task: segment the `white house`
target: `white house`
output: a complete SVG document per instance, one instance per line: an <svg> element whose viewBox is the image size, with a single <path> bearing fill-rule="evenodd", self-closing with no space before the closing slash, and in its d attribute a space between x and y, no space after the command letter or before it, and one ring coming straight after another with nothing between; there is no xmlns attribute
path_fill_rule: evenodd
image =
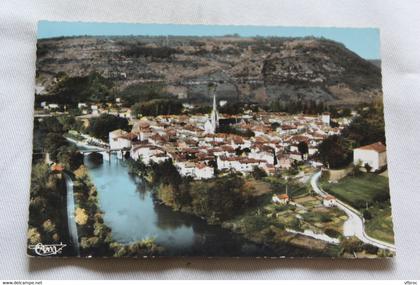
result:
<svg viewBox="0 0 420 285"><path fill-rule="evenodd" d="M159 163L168 159L170 158L165 154L165 151L164 151L158 147L151 145L136 145L131 148L130 152L130 156L133 160L137 160L141 157L142 162L147 165L152 161L158 163Z"/></svg>
<svg viewBox="0 0 420 285"><path fill-rule="evenodd" d="M195 163L188 161L175 161L174 164L178 170L181 176L189 176L193 177L194 175L195 167Z"/></svg>
<svg viewBox="0 0 420 285"><path fill-rule="evenodd" d="M110 149L118 149L131 148L132 140L138 136L136 136L120 129L118 129L109 133L109 141Z"/></svg>
<svg viewBox="0 0 420 285"><path fill-rule="evenodd" d="M219 170L224 170L229 169L237 171L245 174L253 171L255 167L264 167L265 161L258 160L250 158L244 157L223 157L219 156L217 159L217 166Z"/></svg>
<svg viewBox="0 0 420 285"><path fill-rule="evenodd" d="M50 103L52 104L49 104L45 107L43 107L49 110L55 110L59 108L59 105L54 103Z"/></svg>
<svg viewBox="0 0 420 285"><path fill-rule="evenodd" d="M363 167L367 163L372 169L373 172L387 165L386 146L380 142L377 142L372 144L360 147L353 150L353 160L355 165L360 163Z"/></svg>
<svg viewBox="0 0 420 285"><path fill-rule="evenodd" d="M288 203L289 201L289 196L286 194L278 194L280 195L273 194L272 198L272 202L276 204L281 204L283 205Z"/></svg>
<svg viewBox="0 0 420 285"><path fill-rule="evenodd" d="M85 103L78 103L78 109L80 109L87 108L87 104Z"/></svg>
<svg viewBox="0 0 420 285"><path fill-rule="evenodd" d="M195 167L195 178L198 179L208 179L213 177L214 175L214 168L206 165L203 163L197 163Z"/></svg>
<svg viewBox="0 0 420 285"><path fill-rule="evenodd" d="M328 112L326 112L321 115L321 119L322 123L326 125L330 125L330 113Z"/></svg>
<svg viewBox="0 0 420 285"><path fill-rule="evenodd" d="M261 160L265 161L270 164L274 164L274 156L273 152L263 151L254 151L254 148L248 155L248 157L257 160Z"/></svg>
<svg viewBox="0 0 420 285"><path fill-rule="evenodd" d="M98 115L99 113L99 109L98 105L91 105L92 114L94 115Z"/></svg>
<svg viewBox="0 0 420 285"><path fill-rule="evenodd" d="M337 202L335 197L330 195L327 195L327 196L323 198L323 205L326 207L333 207L337 206Z"/></svg>
<svg viewBox="0 0 420 285"><path fill-rule="evenodd" d="M175 165L179 172L181 176L188 176L192 177L197 180L204 179L208 179L213 177L214 175L214 171L213 167L208 166L205 164L201 162L195 163L191 161L175 161L174 165Z"/></svg>

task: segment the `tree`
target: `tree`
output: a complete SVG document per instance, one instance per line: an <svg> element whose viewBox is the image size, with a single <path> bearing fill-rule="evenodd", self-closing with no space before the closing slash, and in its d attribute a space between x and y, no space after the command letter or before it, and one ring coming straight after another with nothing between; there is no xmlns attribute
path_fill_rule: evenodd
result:
<svg viewBox="0 0 420 285"><path fill-rule="evenodd" d="M57 157L58 161L63 164L71 170L73 171L79 168L83 163L84 162L84 158L83 154L78 151L74 146L70 146L65 149L58 154Z"/></svg>
<svg viewBox="0 0 420 285"><path fill-rule="evenodd" d="M356 117L352 122L347 128L343 130L343 135L345 138L353 143L354 147L365 145L377 142L385 143L384 119L383 108L382 103L377 105L369 105L368 110L364 111L363 108L360 112L360 116Z"/></svg>
<svg viewBox="0 0 420 285"><path fill-rule="evenodd" d="M352 174L354 176L360 176L362 174L361 167L361 162L360 160L356 162L353 167Z"/></svg>
<svg viewBox="0 0 420 285"><path fill-rule="evenodd" d="M141 102L145 102L157 99L163 99L168 96L163 92L164 88L163 84L149 83L147 84L134 84L130 85L120 92L117 96L120 97L123 103L126 107L132 106L137 103Z"/></svg>
<svg viewBox="0 0 420 285"><path fill-rule="evenodd" d="M152 172L153 180L154 185L163 184L173 185L174 187L178 187L181 183L182 182L182 178L175 166L173 165L172 160L167 160L158 164L156 163L151 163L150 168L153 173Z"/></svg>
<svg viewBox="0 0 420 285"><path fill-rule="evenodd" d="M50 158L53 160L57 160L58 154L63 150L63 146L65 148L68 144L67 140L60 134L58 133L48 133L45 138L44 143L45 150L50 154Z"/></svg>
<svg viewBox="0 0 420 285"><path fill-rule="evenodd" d="M97 118L91 119L90 125L87 131L93 136L101 139L107 141L109 136L109 132L119 129L129 131L128 119L107 114L103 114Z"/></svg>
<svg viewBox="0 0 420 285"><path fill-rule="evenodd" d="M181 114L183 107L181 102L175 99L156 99L144 102L140 102L132 105L132 113L136 116L142 115L143 116L155 116L164 115Z"/></svg>
<svg viewBox="0 0 420 285"><path fill-rule="evenodd" d="M59 131L66 132L70 130L74 130L79 131L83 129L83 124L81 121L77 120L76 120L74 116L70 116L64 115L66 116L62 116L58 117L58 120L61 125L61 130Z"/></svg>
<svg viewBox="0 0 420 285"><path fill-rule="evenodd" d="M39 129L44 132L57 133L62 133L63 131L63 126L56 117L48 117L42 119L39 124Z"/></svg>
<svg viewBox="0 0 420 285"><path fill-rule="evenodd" d="M279 126L280 128L280 124L277 122L273 122L271 125L272 130L275 131Z"/></svg>
<svg viewBox="0 0 420 285"><path fill-rule="evenodd" d="M302 160L304 157L304 155L308 153L308 144L306 142L302 141L300 142L299 142L298 146L298 150L302 156Z"/></svg>
<svg viewBox="0 0 420 285"><path fill-rule="evenodd" d="M89 101L92 102L103 102L108 101L112 98L112 94L111 90L113 86L112 82L110 80L103 77L97 73L92 73L86 76L66 77L58 82L48 96L44 96L46 101L73 106L77 106L77 103Z"/></svg>
<svg viewBox="0 0 420 285"><path fill-rule="evenodd" d="M370 211L366 210L363 211L363 216L365 220L369 220L372 219L372 215Z"/></svg>
<svg viewBox="0 0 420 285"><path fill-rule="evenodd" d="M367 173L370 173L372 169L372 167L367 163L365 163L364 168L365 168Z"/></svg>
<svg viewBox="0 0 420 285"><path fill-rule="evenodd" d="M255 166L251 174L256 180L260 180L268 175L267 174L263 169L262 169L256 166Z"/></svg>
<svg viewBox="0 0 420 285"><path fill-rule="evenodd" d="M340 136L335 135L329 137L322 142L319 147L319 156L322 162L326 165L331 168L338 168L347 166L351 162L352 158L351 151L347 141Z"/></svg>

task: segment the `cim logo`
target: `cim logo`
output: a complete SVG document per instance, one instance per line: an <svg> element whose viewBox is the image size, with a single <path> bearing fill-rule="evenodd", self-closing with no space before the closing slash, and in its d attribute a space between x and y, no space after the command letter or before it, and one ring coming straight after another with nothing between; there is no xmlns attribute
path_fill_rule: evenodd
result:
<svg viewBox="0 0 420 285"><path fill-rule="evenodd" d="M49 244L45 245L41 243L39 243L35 245L29 245L28 248L34 250L35 253L40 256L50 256L60 254L62 253L62 249L67 246L67 245L60 242L60 244Z"/></svg>

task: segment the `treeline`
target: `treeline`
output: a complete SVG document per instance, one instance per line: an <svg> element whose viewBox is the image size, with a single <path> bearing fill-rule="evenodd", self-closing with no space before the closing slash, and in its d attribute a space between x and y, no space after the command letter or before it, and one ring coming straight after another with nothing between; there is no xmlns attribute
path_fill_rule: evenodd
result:
<svg viewBox="0 0 420 285"><path fill-rule="evenodd" d="M85 130L92 136L103 140L107 142L109 137L109 132L120 129L127 131L131 130L127 119L108 114L103 114L95 118L91 118L89 122L89 127Z"/></svg>
<svg viewBox="0 0 420 285"><path fill-rule="evenodd" d="M353 161L353 149L365 145L378 142L386 143L385 136L384 123L383 104L371 104L370 106L359 110L359 116L355 118L349 126L343 130L340 136L335 135L329 137L322 142L319 147L319 158L323 163L331 168L340 168L348 166Z"/></svg>
<svg viewBox="0 0 420 285"><path fill-rule="evenodd" d="M81 166L78 170L74 171L74 188L76 205L75 216L75 220L77 225L80 244L80 252L81 256L95 256L102 257L106 256L113 257L135 257L154 256L162 253L164 249L156 244L153 239L147 239L141 240L128 244L122 244L113 240L111 230L104 222L102 213L98 205L97 191L95 187L91 182L85 167Z"/></svg>
<svg viewBox="0 0 420 285"><path fill-rule="evenodd" d="M35 103L38 107L41 102L56 103L69 106L67 108L75 108L79 102L90 102L94 103L101 102L108 102L113 100L114 96L113 85L112 81L95 72L85 76L70 77L65 74L58 74L57 77L58 82L54 86L47 95L37 95L35 98Z"/></svg>
<svg viewBox="0 0 420 285"><path fill-rule="evenodd" d="M114 102L116 98L120 98L122 107L131 107L135 116L141 115L145 116L174 115L180 114L185 111L190 114L201 113L208 113L210 110L210 102L203 104L203 97L198 98L198 106L191 110L184 110L182 103L185 101L168 92L165 83L142 83L132 84L119 91L111 78L106 78L101 74L94 72L85 76L70 77L62 71L56 76L57 82L46 95L37 95L35 98L35 103L38 107L41 102L54 103L60 104L62 109L67 105L67 110L74 111L78 110L76 105L81 102L86 103L105 104L110 102ZM329 111L332 117L345 116L350 116L351 110L348 108L339 108L325 103L321 101L309 100L290 100L286 101L278 99L273 99L265 103L258 103L247 100L242 100L229 98L228 103L218 108L220 113L235 115L243 113L244 110L249 109L255 112L261 110L273 112L284 112L292 114L318 114Z"/></svg>
<svg viewBox="0 0 420 285"><path fill-rule="evenodd" d="M251 195L253 190L250 186L246 184L244 179L236 174L205 180L194 181L190 178L181 177L171 160L158 164L153 163L148 166L144 165L140 160L135 162L131 160L130 167L134 173L146 175L156 190L155 195L158 200L175 210L195 215L206 219L209 224L219 224L227 220L232 218L242 211L248 208L252 203Z"/></svg>
<svg viewBox="0 0 420 285"><path fill-rule="evenodd" d="M68 130L79 130L83 128L81 122L77 121L71 116L64 115L59 117L47 117L39 120L35 119L34 124L34 150L33 163L37 163L43 160L46 154L49 153L49 160L61 163L66 168L70 170L76 170L83 162L83 156L74 145L70 144L63 136Z"/></svg>
<svg viewBox="0 0 420 285"><path fill-rule="evenodd" d="M183 109L182 103L175 99L156 99L148 101L136 103L130 107L133 115L136 116L142 115L143 116L148 116L171 115L178 115L182 113Z"/></svg>
<svg viewBox="0 0 420 285"><path fill-rule="evenodd" d="M273 100L269 105L264 108L268 111L275 112L283 112L293 114L306 114L311 115L320 114L324 112L329 112L332 118L342 116L350 116L351 112L350 108L345 107L343 108L339 108L335 106L329 105L321 101L307 100L296 100L298 101L291 100L287 101L277 100Z"/></svg>
<svg viewBox="0 0 420 285"><path fill-rule="evenodd" d="M77 225L81 256L130 256L139 257L156 255L164 250L156 244L154 240L148 239L129 244L123 244L116 242L112 239L111 229L104 224L103 215L98 205L97 192L95 187L91 182L88 176L87 170L83 164L83 156L74 145L69 144L63 136L68 130L80 130L81 124L70 116L63 115L58 117L48 117L35 121L34 136L34 152L38 152L33 161L31 180L29 213L28 245L34 245L38 243L53 244L62 242L67 245L62 252L64 256L75 255L75 250L69 236L67 210L67 191L65 179L61 171L51 170L49 165L43 161L47 152L51 160L63 166L68 175L70 175L74 183L75 215L74 219ZM100 117L103 121L100 125L107 127L106 120L110 120L115 123L114 116L109 117L106 114L106 118ZM33 254L32 250L28 248L28 254ZM102 130L104 134L109 134Z"/></svg>
<svg viewBox="0 0 420 285"><path fill-rule="evenodd" d="M69 144L63 136L66 131L80 127L74 118L65 116L61 117L49 117L39 120L35 120L34 133L34 154L32 164L30 195L28 239L28 245L35 245L38 243L49 244L62 243L69 245L63 249L63 255L70 255L74 254L69 238L67 218L67 210L66 184L63 175L60 171L51 170L49 165L44 160L48 152L49 160L59 163L67 170L71 171L77 169L83 162L83 156L74 146ZM28 248L29 255L34 253Z"/></svg>
<svg viewBox="0 0 420 285"><path fill-rule="evenodd" d="M56 244L61 242L70 246L63 248L63 255L73 255L73 249L70 245L67 223L66 202L66 187L63 177L52 172L47 164L41 163L36 163L32 168L30 193L29 212L28 231L27 235L28 241L28 245L33 246L39 243L46 244ZM34 255L33 249L28 248L28 254Z"/></svg>

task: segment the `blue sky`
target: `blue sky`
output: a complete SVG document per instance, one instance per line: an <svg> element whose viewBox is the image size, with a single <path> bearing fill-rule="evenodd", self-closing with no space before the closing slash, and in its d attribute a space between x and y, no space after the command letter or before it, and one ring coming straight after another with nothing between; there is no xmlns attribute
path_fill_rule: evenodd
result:
<svg viewBox="0 0 420 285"><path fill-rule="evenodd" d="M238 34L243 37L260 36L301 37L308 36L323 37L343 43L346 47L367 59L380 59L380 42L379 29L371 28L356 28L290 27L258 26L234 26L212 25L190 25L168 24L145 24L123 23L104 23L82 22L59 22L41 21L38 25L38 39L65 36L94 35L98 36L101 35L107 36L114 35L152 35L150 36L165 35L206 36L219 36L229 34Z"/></svg>

